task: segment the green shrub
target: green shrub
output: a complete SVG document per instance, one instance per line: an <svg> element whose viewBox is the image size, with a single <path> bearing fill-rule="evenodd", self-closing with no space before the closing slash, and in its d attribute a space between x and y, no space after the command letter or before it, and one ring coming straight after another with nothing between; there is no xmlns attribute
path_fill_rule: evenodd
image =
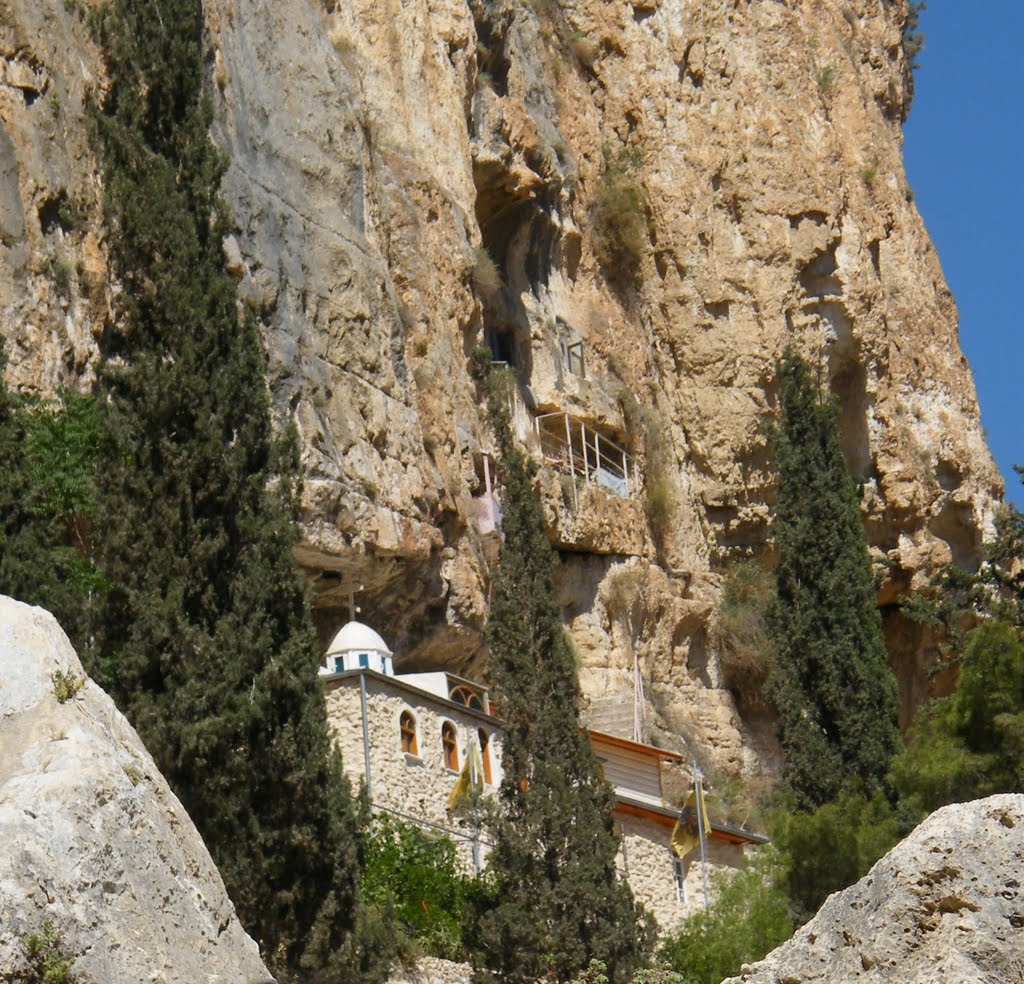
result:
<svg viewBox="0 0 1024 984"><path fill-rule="evenodd" d="M648 522L657 536L663 536L670 526L674 510L674 493L671 483L655 465L649 468L649 473L646 484L646 492L643 502L644 511Z"/></svg>
<svg viewBox="0 0 1024 984"><path fill-rule="evenodd" d="M373 818L366 844L366 860L362 885L364 903L393 910L396 921L410 940L415 940L431 955L454 960L462 958L462 919L468 879L458 871L455 845L450 838L427 833L419 828L385 815Z"/></svg>
<svg viewBox="0 0 1024 984"><path fill-rule="evenodd" d="M77 695L84 685L84 679L62 670L56 670L51 675L53 692L59 703L63 704Z"/></svg>
<svg viewBox="0 0 1024 984"><path fill-rule="evenodd" d="M478 293L486 300L494 298L501 290L503 286L503 281L499 270L495 262L485 247L481 246L474 249L473 283Z"/></svg>
<svg viewBox="0 0 1024 984"><path fill-rule="evenodd" d="M919 68L918 56L924 48L925 36L919 29L920 13L927 8L925 0L911 0L908 4L907 15L902 31L902 44L904 56L911 71Z"/></svg>
<svg viewBox="0 0 1024 984"><path fill-rule="evenodd" d="M643 508L656 543L661 547L671 527L676 505L676 491L672 473L673 451L666 429L630 391L625 389L618 395L627 429L633 440L642 435L645 463Z"/></svg>
<svg viewBox="0 0 1024 984"><path fill-rule="evenodd" d="M770 823L773 843L785 857L786 867L782 882L796 918L802 923L811 917L829 895L854 883L906 833L907 826L878 791L868 797L861 789L852 788L812 812L775 812Z"/></svg>
<svg viewBox="0 0 1024 984"><path fill-rule="evenodd" d="M762 700L762 688L771 665L772 641L768 630L767 613L775 595L775 575L757 560L745 559L733 563L726 569L719 608L716 639L723 686L736 692L745 700L755 702Z"/></svg>
<svg viewBox="0 0 1024 984"><path fill-rule="evenodd" d="M948 803L983 797L998 792L1024 791L1024 637L1010 624L992 620L972 632L961 663L961 677L954 695L929 702L917 714L906 751L894 760L891 773L897 789L910 806L923 814Z"/></svg>
<svg viewBox="0 0 1024 984"><path fill-rule="evenodd" d="M71 299L75 273L75 264L64 255L50 256L44 261L43 272L52 283L58 295L66 299Z"/></svg>
<svg viewBox="0 0 1024 984"><path fill-rule="evenodd" d="M24 967L6 973L0 979L11 984L74 984L76 978L72 971L75 958L66 954L62 943L51 920L46 918L40 931L28 934L22 942Z"/></svg>
<svg viewBox="0 0 1024 984"><path fill-rule="evenodd" d="M648 244L647 195L640 181L639 170L643 162L643 152L636 148L621 148L616 153L605 147L604 156L604 169L597 193L594 211L594 241L596 257L606 278L611 282L626 287L634 287L639 276L641 260Z"/></svg>
<svg viewBox="0 0 1024 984"><path fill-rule="evenodd" d="M88 635L84 627L94 599L103 581L91 555L90 532L94 507L94 478L99 442L95 399L64 390L54 401L10 393L0 382L0 458L5 466L0 472L0 592L52 611L80 653L87 649Z"/></svg>
<svg viewBox="0 0 1024 984"><path fill-rule="evenodd" d="M816 77L817 88L820 96L824 99L828 99L834 91L838 75L834 66L830 65L826 65L818 70Z"/></svg>
<svg viewBox="0 0 1024 984"><path fill-rule="evenodd" d="M686 979L674 971L663 968L650 968L638 972L632 979L631 984L687 984ZM606 965L601 961L596 959L591 961L589 967L571 981L570 984L609 984Z"/></svg>
<svg viewBox="0 0 1024 984"><path fill-rule="evenodd" d="M666 940L659 954L660 959L680 974L683 984L717 984L725 977L738 973L742 964L762 957L792 934L793 922L789 912L786 895L780 886L784 866L774 849L768 848L759 851L748 868L732 873L719 872L712 880L712 904L706 909L686 919L677 931Z"/></svg>

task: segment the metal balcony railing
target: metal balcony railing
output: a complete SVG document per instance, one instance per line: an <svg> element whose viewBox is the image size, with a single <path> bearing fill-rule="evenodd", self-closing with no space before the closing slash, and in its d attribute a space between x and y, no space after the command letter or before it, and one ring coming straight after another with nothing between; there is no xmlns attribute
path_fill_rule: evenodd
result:
<svg viewBox="0 0 1024 984"><path fill-rule="evenodd" d="M598 484L623 497L631 496L632 467L628 453L613 441L565 412L556 412L536 416L533 421L543 459L565 474ZM574 504L576 499L575 482L573 488Z"/></svg>

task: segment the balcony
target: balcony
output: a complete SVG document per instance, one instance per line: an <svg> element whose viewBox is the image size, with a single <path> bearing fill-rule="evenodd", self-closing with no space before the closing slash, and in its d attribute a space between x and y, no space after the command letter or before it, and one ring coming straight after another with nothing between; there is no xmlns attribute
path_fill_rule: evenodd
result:
<svg viewBox="0 0 1024 984"><path fill-rule="evenodd" d="M630 457L626 451L608 437L564 411L535 416L533 423L544 461L564 474L596 484L622 497L631 497L635 484L635 477ZM573 482L574 502L576 497L575 486Z"/></svg>

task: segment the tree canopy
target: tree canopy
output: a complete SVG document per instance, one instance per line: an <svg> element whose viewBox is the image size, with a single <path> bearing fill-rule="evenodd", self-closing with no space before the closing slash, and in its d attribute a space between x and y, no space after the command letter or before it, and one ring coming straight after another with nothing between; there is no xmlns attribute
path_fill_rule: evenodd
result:
<svg viewBox="0 0 1024 984"><path fill-rule="evenodd" d="M887 662L870 561L861 522L858 493L842 456L835 403L824 397L810 377L805 361L790 348L776 368L780 387L780 414L773 441L778 469L778 494L772 530L778 555L776 596L768 616L776 654L765 689L778 714L780 739L785 756L784 777L800 808L812 808L834 799L847 781L857 777L870 787L881 786L893 754L900 748L897 687Z"/></svg>
<svg viewBox="0 0 1024 984"><path fill-rule="evenodd" d="M488 863L497 880L497 893L479 916L475 929L476 959L482 978L525 983L540 980L567 980L597 959L604 963L612 983L626 981L642 960L649 941L645 915L616 871L617 839L612 831L612 791L600 776L587 735L579 727L577 709L580 695L573 653L558 615L552 588L554 553L546 537L541 507L534 492L528 462L512 437L505 386L512 382L494 373L488 380L490 410L499 449L498 467L503 481L503 545L493 583L491 612L487 630L488 673L500 704L504 728L500 811L492 819L495 844Z"/></svg>
<svg viewBox="0 0 1024 984"><path fill-rule="evenodd" d="M208 137L212 116L202 52L202 7L199 0L165 0L158 5L112 0L94 16L95 34L105 53L111 85L92 117L102 160L113 269L121 289L121 317L103 338L100 380L103 455L98 473L96 552L108 584L97 617L90 665L137 729L205 838L242 920L282 979L304 967L331 981L376 980L385 973L389 948L363 946L361 933L368 925L358 905L360 816L329 735L305 587L294 561L299 487L295 440L274 435L259 326L237 314L235 283L223 271L222 241L232 226L218 189L226 162Z"/></svg>

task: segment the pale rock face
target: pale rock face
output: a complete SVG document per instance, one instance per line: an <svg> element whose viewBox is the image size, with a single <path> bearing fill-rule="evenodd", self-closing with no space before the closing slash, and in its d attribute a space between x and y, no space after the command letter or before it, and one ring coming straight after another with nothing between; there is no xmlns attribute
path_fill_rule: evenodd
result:
<svg viewBox="0 0 1024 984"><path fill-rule="evenodd" d="M0 596L0 827L5 847L0 854L0 972L18 969L24 938L52 920L66 954L74 956L75 979L85 984L143 980L187 984L199 981L273 982L260 959L256 943L245 934L202 839L137 736L107 695L88 678L63 632L49 613ZM85 684L66 703L58 703L51 674L59 671Z"/></svg>
<svg viewBox="0 0 1024 984"><path fill-rule="evenodd" d="M10 364L6 375L11 384L48 394L61 385L88 385L94 376L96 344L108 310L106 286L107 263L100 217L100 181L84 123L85 89L101 77L99 54L89 42L84 24L60 2L0 4L0 323Z"/></svg>
<svg viewBox="0 0 1024 984"><path fill-rule="evenodd" d="M637 496L625 501L598 487L576 488L546 468L537 479L552 539L562 554L559 589L590 699L631 701L634 658L644 679L651 721L669 744L692 738L728 771L771 768L770 726L739 710L721 681L713 638L721 567L736 555L769 555L774 476L764 428L775 404L774 363L789 342L799 346L841 404L845 454L864 489L864 516L872 551L886 572L879 595L906 716L931 689L932 638L900 615L895 601L945 560L976 563L1002 489L983 437L971 373L958 347L956 310L901 168L903 2L734 3L729 0L563 0L549 5L476 0L212 0L204 5L216 110L215 138L231 155L225 188L238 230L225 244L225 262L266 333L276 411L299 425L306 476L301 561L311 574L323 643L345 620L349 588L394 647L400 672L442 665L473 672L480 657L495 544L477 526L481 456L493 443L467 357L490 333L516 361L522 386L517 416L529 450L540 453L529 415L565 411L627 450ZM80 21L58 0L17 0L0 14L6 84L0 86L0 113L8 135L0 144L0 265L0 305L14 338L10 379L45 391L62 379L89 381L97 326L74 277L66 303L38 271L61 249L103 269L95 162L84 136L80 94L86 78L102 86L100 62ZM648 201L637 287L618 287L596 260L594 220L605 156L626 149ZM62 189L93 207L76 232L45 224L39 209ZM621 568L638 567L644 583L628 620L605 603ZM63 141L54 143L47 99L25 97L26 71L60 91ZM495 261L502 284L474 280L481 248ZM674 503L668 512L642 508L660 487ZM566 363L564 347L581 342L585 371Z"/></svg>
<svg viewBox="0 0 1024 984"><path fill-rule="evenodd" d="M829 897L816 916L764 960L745 969L731 984L832 984L837 981L906 984L983 984L1024 980L1024 897L1020 891L1024 875L1024 796L1005 794L939 809L875 865L858 883Z"/></svg>

